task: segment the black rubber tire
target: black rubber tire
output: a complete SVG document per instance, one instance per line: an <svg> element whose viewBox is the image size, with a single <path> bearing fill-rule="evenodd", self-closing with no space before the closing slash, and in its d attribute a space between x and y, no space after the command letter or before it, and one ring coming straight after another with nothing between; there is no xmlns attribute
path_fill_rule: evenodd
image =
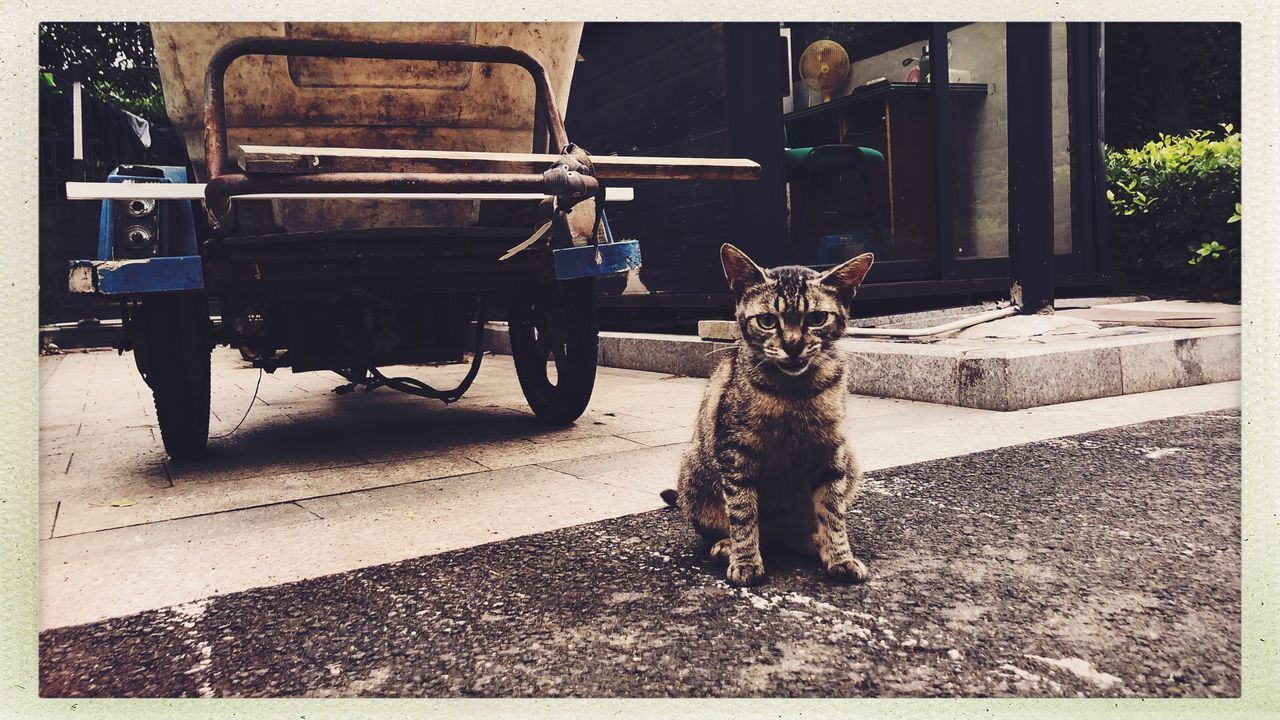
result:
<svg viewBox="0 0 1280 720"><path fill-rule="evenodd" d="M561 282L535 289L531 288L513 295L508 312L510 342L517 375L527 401L537 417L551 424L571 424L585 411L593 392L597 361L598 329L593 279L587 278ZM550 381L547 368L549 359L555 359L556 383ZM560 342L551 342L553 335Z"/></svg>
<svg viewBox="0 0 1280 720"><path fill-rule="evenodd" d="M212 325L208 314L206 298L202 295L158 295L144 299L136 312L135 360L152 392L163 444L169 456L177 461L199 458L207 449L210 410L210 361L212 346Z"/></svg>

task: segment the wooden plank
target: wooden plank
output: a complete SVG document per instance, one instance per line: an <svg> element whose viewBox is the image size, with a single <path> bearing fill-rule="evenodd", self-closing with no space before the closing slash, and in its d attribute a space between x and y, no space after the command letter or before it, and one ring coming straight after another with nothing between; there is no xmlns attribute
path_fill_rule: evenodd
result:
<svg viewBox="0 0 1280 720"><path fill-rule="evenodd" d="M550 154L377 149L327 148L243 145L240 149L243 155L242 164L248 173L382 172L448 173L540 173L551 167L559 156ZM759 177L761 167L751 160L732 158L645 157L592 155L596 176L605 180L751 180Z"/></svg>
<svg viewBox="0 0 1280 720"><path fill-rule="evenodd" d="M174 200L195 200L204 198L204 184L190 183L118 183L96 182L66 182L66 196L68 200L96 200L113 199L118 200L141 199Z"/></svg>
<svg viewBox="0 0 1280 720"><path fill-rule="evenodd" d="M176 200L200 200L204 199L205 183L115 183L67 182L67 199L72 200L118 200L141 199ZM297 193L263 193L232 196L236 199L371 199L394 200L432 200L537 201L547 196L537 193L347 193L343 194ZM607 187L606 192L606 202L629 202L634 200L634 189L629 187Z"/></svg>

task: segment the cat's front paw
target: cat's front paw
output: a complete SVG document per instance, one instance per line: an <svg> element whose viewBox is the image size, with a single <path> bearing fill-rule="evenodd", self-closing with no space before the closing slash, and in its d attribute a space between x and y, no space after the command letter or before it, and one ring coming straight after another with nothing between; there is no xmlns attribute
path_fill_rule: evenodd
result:
<svg viewBox="0 0 1280 720"><path fill-rule="evenodd" d="M728 563L731 556L731 542L727 537L716 542L710 549L709 553L711 558L717 562Z"/></svg>
<svg viewBox="0 0 1280 720"><path fill-rule="evenodd" d="M837 561L826 567L826 573L832 580L845 583L861 583L868 579L870 573L864 563L854 557L847 560Z"/></svg>
<svg viewBox="0 0 1280 720"><path fill-rule="evenodd" d="M736 586L752 586L760 583L764 577L764 568L762 563L758 561L748 562L741 562L731 561L728 568L727 575L728 582Z"/></svg>

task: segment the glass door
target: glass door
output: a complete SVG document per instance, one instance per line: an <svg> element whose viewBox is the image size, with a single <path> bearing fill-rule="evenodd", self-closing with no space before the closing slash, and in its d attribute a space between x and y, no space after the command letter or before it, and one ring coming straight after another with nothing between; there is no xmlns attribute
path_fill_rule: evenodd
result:
<svg viewBox="0 0 1280 720"><path fill-rule="evenodd" d="M1011 103L1028 101L1007 94L1008 59L1006 23L793 23L783 26L791 41L792 93L784 104L788 154L788 200L791 252L796 261L822 268L866 249L877 253L876 282L1002 278L1010 275L1009 116ZM1101 154L1096 121L1101 106L1095 53L1100 40L1096 25L1055 23L1050 28L1052 122L1053 234L1056 267L1064 273L1095 269L1098 230L1097 179ZM849 58L843 79L825 94L804 57L825 48L826 65Z"/></svg>

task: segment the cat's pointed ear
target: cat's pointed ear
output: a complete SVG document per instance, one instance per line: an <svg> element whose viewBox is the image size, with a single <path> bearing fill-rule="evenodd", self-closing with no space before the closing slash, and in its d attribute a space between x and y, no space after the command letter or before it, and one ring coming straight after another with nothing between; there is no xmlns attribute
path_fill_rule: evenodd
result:
<svg viewBox="0 0 1280 720"><path fill-rule="evenodd" d="M820 281L824 284L835 288L844 304L851 301L873 263L874 257L872 253L864 253L828 271L821 276Z"/></svg>
<svg viewBox="0 0 1280 720"><path fill-rule="evenodd" d="M748 287L765 281L764 271L757 265L743 252L731 244L726 243L721 246L721 257L723 269L730 286L735 294L740 294Z"/></svg>

